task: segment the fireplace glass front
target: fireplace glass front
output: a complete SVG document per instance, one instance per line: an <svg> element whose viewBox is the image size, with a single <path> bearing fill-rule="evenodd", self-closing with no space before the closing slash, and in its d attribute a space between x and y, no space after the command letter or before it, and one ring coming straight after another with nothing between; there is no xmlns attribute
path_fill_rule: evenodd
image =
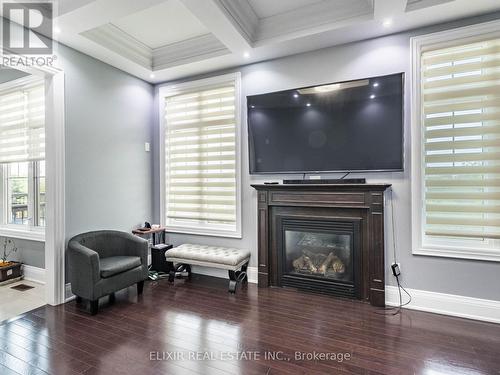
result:
<svg viewBox="0 0 500 375"><path fill-rule="evenodd" d="M325 220L309 218L280 218L277 223L277 228L279 234L277 243L278 251L278 285L292 287L354 298L358 298L360 294L360 274L361 267L359 249L360 224L358 220L347 219L331 220Z"/></svg>
<svg viewBox="0 0 500 375"><path fill-rule="evenodd" d="M352 234L348 234L317 232L309 230L305 231L297 230L285 230L285 257L284 262L285 270L284 274L317 277L343 282L353 283L353 253Z"/></svg>

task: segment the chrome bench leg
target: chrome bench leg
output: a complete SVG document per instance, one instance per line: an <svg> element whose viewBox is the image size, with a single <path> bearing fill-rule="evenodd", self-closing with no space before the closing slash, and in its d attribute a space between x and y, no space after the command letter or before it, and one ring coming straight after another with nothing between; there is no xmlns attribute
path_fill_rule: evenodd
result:
<svg viewBox="0 0 500 375"><path fill-rule="evenodd" d="M237 284L239 282L247 283L247 272L248 262L242 266L240 271L234 271L230 270L228 271L229 275L229 293L235 293Z"/></svg>
<svg viewBox="0 0 500 375"><path fill-rule="evenodd" d="M237 280L236 271L230 270L228 271L229 275L229 293L235 293L236 291Z"/></svg>
<svg viewBox="0 0 500 375"><path fill-rule="evenodd" d="M188 273L188 277L190 280L191 276L191 266L188 264L178 264L170 270L169 275L169 282L174 282L175 277L177 273L187 272Z"/></svg>

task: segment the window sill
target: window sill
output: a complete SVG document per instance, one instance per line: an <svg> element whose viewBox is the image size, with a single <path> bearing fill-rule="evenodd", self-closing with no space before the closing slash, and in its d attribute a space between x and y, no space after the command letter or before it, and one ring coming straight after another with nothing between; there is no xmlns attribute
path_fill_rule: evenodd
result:
<svg viewBox="0 0 500 375"><path fill-rule="evenodd" d="M462 259L466 259L484 261L489 261L500 262L500 250L486 249L473 249L475 248L460 249L444 247L437 247L439 246L432 247L424 247L412 250L413 255L433 256L440 257L444 257Z"/></svg>
<svg viewBox="0 0 500 375"><path fill-rule="evenodd" d="M241 232L210 229L205 230L197 228L182 227L178 227L170 225L166 225L166 233L174 233L195 235L208 236L218 237L233 238L241 239L242 237Z"/></svg>
<svg viewBox="0 0 500 375"><path fill-rule="evenodd" d="M28 240L32 241L45 242L45 231L25 230L6 227L0 227L0 236L8 237L18 239Z"/></svg>

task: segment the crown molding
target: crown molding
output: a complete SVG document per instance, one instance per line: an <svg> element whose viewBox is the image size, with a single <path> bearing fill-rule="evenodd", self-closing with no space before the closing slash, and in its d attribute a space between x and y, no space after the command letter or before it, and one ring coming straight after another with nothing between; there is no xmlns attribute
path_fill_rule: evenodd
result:
<svg viewBox="0 0 500 375"><path fill-rule="evenodd" d="M226 15L233 24L239 31L242 36L251 44L255 42L260 24L260 20L252 8L248 0L214 0L219 7Z"/></svg>
<svg viewBox="0 0 500 375"><path fill-rule="evenodd" d="M232 53L212 34L206 34L201 36L178 42L157 48L153 50L152 66L153 70L158 70L168 68L174 66L195 62Z"/></svg>
<svg viewBox="0 0 500 375"><path fill-rule="evenodd" d="M113 24L107 24L81 33L79 34L94 42L99 44L120 55L146 68L151 69L153 57L152 49L134 38Z"/></svg>
<svg viewBox="0 0 500 375"><path fill-rule="evenodd" d="M202 60L231 53L216 37L211 34L207 34L174 43L153 49L140 42L121 29L112 24L109 24L81 33L81 35L94 42L136 63L145 68L152 70L158 70Z"/></svg>
<svg viewBox="0 0 500 375"><path fill-rule="evenodd" d="M340 7L334 2L324 1L308 6L295 9L291 11L260 19L256 43L259 44L267 43L272 40L278 41L297 38L324 31L340 28L361 19L372 19L374 15L374 9L372 1L360 0L352 0L348 6Z"/></svg>
<svg viewBox="0 0 500 375"><path fill-rule="evenodd" d="M258 18L248 0L213 0L245 39L252 45L258 46L272 42L288 40L302 37L324 31L340 28L361 19L374 19L374 5L373 0L352 0L348 6L340 7L335 2L325 1L302 7L286 12L263 18Z"/></svg>

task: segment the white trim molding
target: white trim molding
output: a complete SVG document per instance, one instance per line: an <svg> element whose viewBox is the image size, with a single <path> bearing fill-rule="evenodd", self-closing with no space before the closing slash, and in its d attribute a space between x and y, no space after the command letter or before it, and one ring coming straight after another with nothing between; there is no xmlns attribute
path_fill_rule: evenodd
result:
<svg viewBox="0 0 500 375"><path fill-rule="evenodd" d="M61 304L65 302L65 222L65 130L64 73L60 71L46 76L46 125L46 169L47 189L46 200L47 204L46 217L45 252L46 282L47 303L53 305Z"/></svg>
<svg viewBox="0 0 500 375"><path fill-rule="evenodd" d="M429 244L425 243L423 230L425 217L423 207L425 207L424 196L423 160L423 141L421 113L421 89L420 85L421 79L421 64L420 59L422 52L476 42L485 38L490 38L500 37L500 19L489 22L467 26L410 38L411 46L411 143L411 186L412 254L417 255L434 256L492 261L500 261L500 250L472 241L468 244L463 241L436 243Z"/></svg>
<svg viewBox="0 0 500 375"><path fill-rule="evenodd" d="M412 301L404 308L458 317L496 323L500 323L500 301L482 299L464 296L433 292L406 288L412 297ZM398 288L395 286L386 286L386 304L389 306L399 306L399 299ZM403 293L403 303L407 300L407 296Z"/></svg>
<svg viewBox="0 0 500 375"><path fill-rule="evenodd" d="M7 226L2 226L0 229L0 236L3 236L12 238L32 241L43 242L45 241L45 230L35 230L37 229L30 230L22 230L14 228Z"/></svg>
<svg viewBox="0 0 500 375"><path fill-rule="evenodd" d="M24 264L22 266L23 278L24 280L36 282L41 284L45 284L46 282L46 274L45 269Z"/></svg>

